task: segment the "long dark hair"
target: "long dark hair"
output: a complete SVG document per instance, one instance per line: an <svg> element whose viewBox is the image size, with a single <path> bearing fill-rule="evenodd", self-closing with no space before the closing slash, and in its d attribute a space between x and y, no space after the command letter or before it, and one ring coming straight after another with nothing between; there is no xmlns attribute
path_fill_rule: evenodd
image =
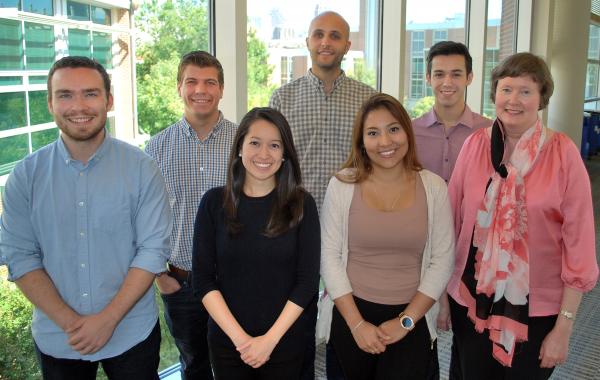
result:
<svg viewBox="0 0 600 380"><path fill-rule="evenodd" d="M301 172L289 125L284 116L277 110L266 107L261 108L257 107L249 111L242 120L238 128L230 154L224 198L224 207L227 227L230 234L237 234L243 227L237 218L237 211L246 176L246 170L239 155L242 145L251 125L258 120L264 120L274 125L280 133L283 146L283 161L275 176L276 183L275 200L263 235L269 237L274 237L282 234L294 227L302 220L305 192L301 185Z"/></svg>

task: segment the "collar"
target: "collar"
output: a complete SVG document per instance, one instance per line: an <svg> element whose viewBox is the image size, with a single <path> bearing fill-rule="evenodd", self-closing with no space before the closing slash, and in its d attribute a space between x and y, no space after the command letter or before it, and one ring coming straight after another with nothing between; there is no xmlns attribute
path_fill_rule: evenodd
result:
<svg viewBox="0 0 600 380"><path fill-rule="evenodd" d="M323 81L315 75L312 71L312 69L309 69L306 76L311 84L318 88L324 88ZM334 81L333 88L332 92L333 91L340 85L341 85L346 78L346 75L343 69L340 74Z"/></svg>
<svg viewBox="0 0 600 380"><path fill-rule="evenodd" d="M193 137L197 138L197 135L195 131L183 115L179 124L186 136ZM219 116L215 125L206 137L205 140L211 137L211 135L216 134L222 129L223 125L224 117L223 113L219 109Z"/></svg>
<svg viewBox="0 0 600 380"><path fill-rule="evenodd" d="M109 133L105 128L105 136L103 141L94 154L90 158L88 161L88 165L93 162L100 160L106 153L112 143L113 138L112 138ZM57 140L57 145L59 154L63 161L68 164L72 161L78 161L73 159L66 146L62 138L62 131L61 134Z"/></svg>
<svg viewBox="0 0 600 380"><path fill-rule="evenodd" d="M474 124L474 118L473 113L469 107L469 106L465 104L465 108L462 114L459 119L455 125L462 125L471 129L473 128ZM444 125L439 119L433 107L430 111L423 116L423 120L427 126L427 127L431 127L437 125Z"/></svg>

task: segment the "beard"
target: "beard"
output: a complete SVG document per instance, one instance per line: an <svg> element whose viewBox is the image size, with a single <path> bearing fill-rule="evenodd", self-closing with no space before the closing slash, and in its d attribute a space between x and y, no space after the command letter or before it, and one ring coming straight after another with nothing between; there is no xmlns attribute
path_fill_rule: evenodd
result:
<svg viewBox="0 0 600 380"><path fill-rule="evenodd" d="M81 142L89 141L95 139L98 135L104 131L107 118L106 112L103 116L91 115L96 117L95 123L87 127L81 127L75 126L70 122L64 118L55 118L55 121L58 127L64 135L68 136L72 140L76 141Z"/></svg>

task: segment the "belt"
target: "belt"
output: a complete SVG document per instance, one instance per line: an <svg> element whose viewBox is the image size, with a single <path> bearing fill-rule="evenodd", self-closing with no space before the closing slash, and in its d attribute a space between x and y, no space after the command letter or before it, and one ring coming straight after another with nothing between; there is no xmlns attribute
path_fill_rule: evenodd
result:
<svg viewBox="0 0 600 380"><path fill-rule="evenodd" d="M191 271L184 270L174 266L170 264L168 264L168 275L174 278L180 282L189 282L189 281L191 277Z"/></svg>

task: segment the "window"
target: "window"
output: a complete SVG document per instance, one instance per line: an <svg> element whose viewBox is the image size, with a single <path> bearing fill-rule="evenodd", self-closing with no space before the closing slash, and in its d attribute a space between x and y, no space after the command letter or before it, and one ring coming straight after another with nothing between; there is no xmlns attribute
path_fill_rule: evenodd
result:
<svg viewBox="0 0 600 380"><path fill-rule="evenodd" d="M0 19L0 70L19 70L24 68L24 54L22 42L23 37L22 35L21 22L16 20Z"/></svg>
<svg viewBox="0 0 600 380"><path fill-rule="evenodd" d="M94 6L73 1L68 0L67 3L67 14L69 19L80 21L91 21L92 23L104 25L111 25L111 13L110 9Z"/></svg>
<svg viewBox="0 0 600 380"><path fill-rule="evenodd" d="M464 0L456 1L422 0L406 0L406 42L405 54L406 58L405 72L404 91L405 96L404 105L412 118L417 117L429 110L425 105L430 103L432 92L431 87L426 84L426 60L430 47L440 41L449 40L465 43L466 4Z"/></svg>
<svg viewBox="0 0 600 380"><path fill-rule="evenodd" d="M7 93L0 93L0 131L5 130L22 127L26 125L26 117L25 94L24 92L9 92Z"/></svg>
<svg viewBox="0 0 600 380"><path fill-rule="evenodd" d="M48 110L47 103L47 90L41 91L31 91L28 93L29 101L30 125L34 125L48 123L54 121Z"/></svg>
<svg viewBox="0 0 600 380"><path fill-rule="evenodd" d="M93 49L92 54L93 58L95 59L107 69L112 68L112 37L110 34L99 32L92 32L92 45Z"/></svg>
<svg viewBox="0 0 600 380"><path fill-rule="evenodd" d="M588 55L586 81L585 94L585 98L594 98L599 96L599 90L598 92L600 77L599 78L600 64L600 26L591 23L589 30ZM598 102L585 103L585 109L598 109Z"/></svg>
<svg viewBox="0 0 600 380"><path fill-rule="evenodd" d="M16 8L21 11L25 12L34 13L50 16L54 15L53 4L53 0L0 0L0 8Z"/></svg>
<svg viewBox="0 0 600 380"><path fill-rule="evenodd" d="M34 69L49 70L55 59L55 45L54 26L25 22L25 42L26 64L27 69Z"/></svg>
<svg viewBox="0 0 600 380"><path fill-rule="evenodd" d="M491 71L498 63L507 57L515 53L516 49L516 30L517 12L518 0L489 0L488 5L486 45L484 67L484 75L483 106L482 112L486 117L495 118L495 107L490 98L491 78Z"/></svg>
<svg viewBox="0 0 600 380"><path fill-rule="evenodd" d="M374 0L329 1L321 0L308 0L300 9L295 1L278 1L248 0L248 107L267 105L272 92L281 85L305 75L311 66L310 57L305 41L310 21L316 14L331 10L340 13L350 25L350 34L351 46L342 63L342 68L348 76L377 88L379 52L379 30L381 22L379 18L380 1Z"/></svg>
<svg viewBox="0 0 600 380"><path fill-rule="evenodd" d="M91 40L91 35L89 31L86 30L70 29L68 31L68 47L69 55L75 55L79 56L92 57Z"/></svg>

